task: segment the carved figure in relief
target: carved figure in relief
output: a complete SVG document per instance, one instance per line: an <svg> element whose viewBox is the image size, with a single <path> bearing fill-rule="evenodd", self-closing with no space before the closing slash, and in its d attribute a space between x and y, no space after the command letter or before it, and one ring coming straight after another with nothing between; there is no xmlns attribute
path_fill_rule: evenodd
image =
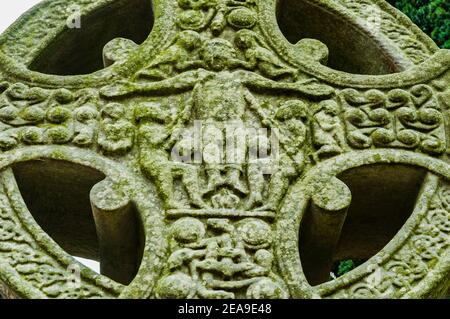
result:
<svg viewBox="0 0 450 319"><path fill-rule="evenodd" d="M277 160L271 155L276 153L276 150L271 142L273 142L265 135L258 134L253 137L249 136L249 156L247 166L247 177L249 185L249 198L246 204L246 209L250 210L263 204L264 196L263 196L266 184L266 180L265 176L271 176L277 168Z"/></svg>
<svg viewBox="0 0 450 319"><path fill-rule="evenodd" d="M199 59L197 51L200 48L202 43L201 36L195 31L186 30L179 33L177 35L173 41L174 43L161 53L148 65L142 70L137 73L137 77L143 77L153 79L164 79L173 75L173 70L180 71L184 71L189 69L201 67L204 63Z"/></svg>
<svg viewBox="0 0 450 319"><path fill-rule="evenodd" d="M319 103L317 110L316 110L311 123L313 138L313 143L317 150L316 155L320 158L324 158L337 155L343 152L342 144L344 146L344 135L340 120L338 115L339 111L337 103L332 100L328 100Z"/></svg>
<svg viewBox="0 0 450 319"><path fill-rule="evenodd" d="M290 92L316 98L324 98L332 95L335 91L330 87L309 81L290 83L281 83L267 79L252 72L241 70L232 71L243 64L237 60L235 50L228 41L221 39L214 39L207 42L202 51L202 57L208 70L201 69L185 72L166 80L147 83L140 83L124 82L102 88L102 94L107 97L114 97L130 95L137 93L158 95L162 92L172 91L170 92L193 90L191 103L187 104L184 114L191 114L190 119L224 121L241 120L246 108L248 91L247 87L277 91Z"/></svg>
<svg viewBox="0 0 450 319"><path fill-rule="evenodd" d="M273 119L268 119L262 112L258 112L264 117L263 122L278 130L276 135L277 143L272 142L270 145L275 146L279 144L279 149L271 151L280 154L272 154L270 161L270 166L265 166L264 170L258 169L259 165L257 165L253 162L249 162L249 180L252 187L251 193L259 196L262 192L263 187L267 183L264 178L264 173L269 173L271 176L268 186L268 192L267 199L264 205L255 209L261 211L274 211L289 187L291 179L299 175L303 170L305 163L305 156L303 146L307 137L307 129L305 123L307 120L307 109L305 104L298 100L291 100L283 103L277 110Z"/></svg>
<svg viewBox="0 0 450 319"><path fill-rule="evenodd" d="M237 59L235 50L228 41L221 39L214 39L205 43L201 55L207 69L200 69L186 72L166 80L148 83L132 83L128 82L110 86L102 90L103 95L111 97L121 96L138 93L143 94L159 94L168 90L172 91L181 91L192 90L192 97L181 112L182 116L180 116L175 126L180 127L192 125L193 120L209 123L208 128L203 134L203 139L209 141L215 141L219 132L224 136L222 123L241 122L245 117L245 113L248 106L255 101L248 88L254 88L295 93L312 97L327 97L333 95L333 89L325 85L318 84L310 81L290 83L280 83L266 78L252 72L241 70L233 70L243 64ZM227 178L244 191L244 187L239 187L239 178L244 170L237 166L230 166L227 172ZM221 183L218 168L211 166L209 172L210 178L210 189ZM208 130L215 133L211 135Z"/></svg>
<svg viewBox="0 0 450 319"><path fill-rule="evenodd" d="M139 124L138 143L140 154L140 164L145 174L154 180L166 205L167 209L181 207L180 203L174 199L173 193L174 181L175 177L180 176L188 192L191 202L198 207L202 208L206 204L202 201L198 174L198 170L195 166L186 164L172 160L166 148L168 140L171 134L170 126L171 118L171 114L163 110L160 104L147 103L138 105L135 112L135 116L136 120Z"/></svg>

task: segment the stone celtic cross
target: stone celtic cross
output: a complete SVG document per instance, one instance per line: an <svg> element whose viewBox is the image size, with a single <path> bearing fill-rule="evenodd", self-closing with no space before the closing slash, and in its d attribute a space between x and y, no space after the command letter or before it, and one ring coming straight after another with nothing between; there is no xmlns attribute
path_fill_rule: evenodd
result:
<svg viewBox="0 0 450 319"><path fill-rule="evenodd" d="M449 163L450 51L441 50L402 14L381 0L47 0L28 12L0 37L0 295L9 298L425 298L445 296L450 285L450 167ZM101 276L76 262L73 256L101 261ZM346 274L334 275L333 269L344 260L359 261L360 265ZM78 20L68 18L68 7L79 10Z"/></svg>

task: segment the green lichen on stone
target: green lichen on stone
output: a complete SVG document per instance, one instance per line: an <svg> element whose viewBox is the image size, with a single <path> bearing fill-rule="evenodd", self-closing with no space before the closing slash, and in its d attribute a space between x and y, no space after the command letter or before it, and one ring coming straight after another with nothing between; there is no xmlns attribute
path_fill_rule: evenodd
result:
<svg viewBox="0 0 450 319"><path fill-rule="evenodd" d="M0 38L0 159L1 181L0 204L0 294L5 297L46 298L431 298L443 296L450 286L450 168L449 164L450 52L436 48L430 39L401 14L381 0L341 1L315 0L165 0L153 1L153 17L144 3L132 8L112 0L54 1L46 1L25 15ZM59 16L68 3L81 5L80 30L70 30ZM88 19L98 12L130 16L130 35L119 34L121 20L115 24L100 13L94 23ZM72 255L95 259L102 265L98 275L75 261ZM75 41L80 48L92 48L92 56L76 55L71 50ZM145 41L143 34L151 23L133 15L147 11L153 28ZM40 19L49 24L47 36L38 32ZM89 74L97 65L100 60L105 68Z"/></svg>

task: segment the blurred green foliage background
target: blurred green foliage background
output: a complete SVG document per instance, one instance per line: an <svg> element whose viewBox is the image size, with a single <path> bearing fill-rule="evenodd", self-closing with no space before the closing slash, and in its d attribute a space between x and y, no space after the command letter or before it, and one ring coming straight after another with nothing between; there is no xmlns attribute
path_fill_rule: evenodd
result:
<svg viewBox="0 0 450 319"><path fill-rule="evenodd" d="M450 0L388 0L389 3L396 7L404 13L417 25L426 33L442 48L450 49Z"/></svg>

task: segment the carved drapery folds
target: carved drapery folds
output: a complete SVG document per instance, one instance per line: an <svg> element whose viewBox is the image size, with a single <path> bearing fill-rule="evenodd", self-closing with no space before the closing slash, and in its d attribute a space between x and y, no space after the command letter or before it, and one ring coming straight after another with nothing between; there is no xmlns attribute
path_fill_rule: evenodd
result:
<svg viewBox="0 0 450 319"><path fill-rule="evenodd" d="M366 31L362 5L376 6L381 14L381 34L415 66L400 73L379 76L347 74L325 67L330 52L324 42L304 38L294 45L287 42L276 25L273 12L276 0L168 0L154 2L156 22L149 39L139 46L130 39L113 39L102 50L105 69L90 75L60 76L36 73L19 64L27 58L21 41L0 55L0 150L1 179L0 206L0 294L6 297L85 298L101 297L164 298L364 298L433 297L443 295L449 284L449 184L448 144L450 52L433 50L415 29L410 31L392 9L376 1L357 1L357 7L344 0L332 5L326 1L308 1ZM77 263L34 221L21 195L13 174L14 164L36 160L66 161L101 171L107 178L89 189L95 230L98 235L95 257L101 261L103 276L92 273ZM399 227L362 255L359 242L352 251L343 249L351 227L365 227L363 213L384 216L393 201L407 199L405 214L398 217ZM337 279L328 278L334 263L347 257L364 259L362 266ZM52 5L45 4L24 19L23 33L46 9L51 13L61 7L59 0ZM383 194L378 208L361 207L360 197ZM383 165L400 165L407 174L396 179ZM406 191L404 197L382 192L384 175L396 194ZM73 1L89 12L95 9L91 1ZM414 44L402 38L407 32L415 35ZM367 185L367 195L354 185ZM400 29L391 29L397 18ZM362 174L350 173L361 168ZM302 248L311 250L303 256Z"/></svg>

